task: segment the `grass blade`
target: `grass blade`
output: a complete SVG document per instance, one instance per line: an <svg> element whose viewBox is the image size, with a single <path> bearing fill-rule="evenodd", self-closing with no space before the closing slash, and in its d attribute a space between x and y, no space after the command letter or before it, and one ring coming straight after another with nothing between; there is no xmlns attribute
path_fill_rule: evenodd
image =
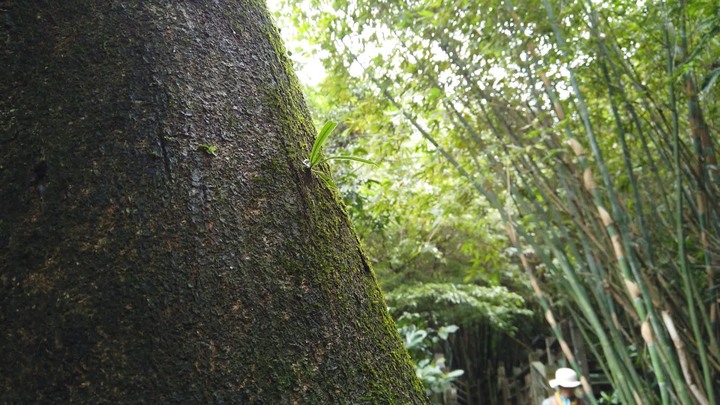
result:
<svg viewBox="0 0 720 405"><path fill-rule="evenodd" d="M313 167L320 163L321 149L323 145L331 133L338 124L332 121L327 121L322 128L319 133L313 145L310 156L310 167Z"/></svg>
<svg viewBox="0 0 720 405"><path fill-rule="evenodd" d="M331 160L343 160L354 161L372 165L374 166L378 165L374 162L366 159L353 156L346 156L342 155L344 156L332 156L324 159L317 163L317 164L321 164Z"/></svg>

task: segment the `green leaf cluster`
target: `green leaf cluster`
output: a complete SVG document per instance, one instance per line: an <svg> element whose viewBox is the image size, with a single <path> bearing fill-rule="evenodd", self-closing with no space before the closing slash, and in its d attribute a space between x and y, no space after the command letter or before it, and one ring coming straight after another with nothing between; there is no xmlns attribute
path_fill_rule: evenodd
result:
<svg viewBox="0 0 720 405"><path fill-rule="evenodd" d="M398 332L402 338L413 360L415 372L425 388L426 393L434 404L441 404L440 396L450 384L464 374L464 370L458 369L450 371L444 366L445 361L444 357L437 357L436 353L442 350L442 344L446 342L450 336L460 329L455 325L443 325L436 329L429 326L426 318L417 313L404 312L397 320Z"/></svg>
<svg viewBox="0 0 720 405"><path fill-rule="evenodd" d="M476 323L487 323L498 329L510 334L515 332L518 320L532 315L532 312L525 308L525 301L519 294L508 291L506 287L485 287L468 284L438 283L426 283L416 285L400 287L386 294L386 299L390 306L392 312L415 312L431 316L436 322L452 324L469 325Z"/></svg>

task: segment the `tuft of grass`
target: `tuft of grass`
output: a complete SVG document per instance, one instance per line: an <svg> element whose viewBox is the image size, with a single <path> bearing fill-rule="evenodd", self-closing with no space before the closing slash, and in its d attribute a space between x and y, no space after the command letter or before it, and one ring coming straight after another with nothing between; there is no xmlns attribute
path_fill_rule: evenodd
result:
<svg viewBox="0 0 720 405"><path fill-rule="evenodd" d="M353 161L367 164L376 165L375 162L355 156L347 155L334 155L326 157L323 157L322 148L333 131L338 124L332 121L327 121L320 130L311 150L309 158L304 160L303 163L306 167L315 173L330 186L336 189L336 187L330 176L317 169L318 166L331 160L338 160Z"/></svg>

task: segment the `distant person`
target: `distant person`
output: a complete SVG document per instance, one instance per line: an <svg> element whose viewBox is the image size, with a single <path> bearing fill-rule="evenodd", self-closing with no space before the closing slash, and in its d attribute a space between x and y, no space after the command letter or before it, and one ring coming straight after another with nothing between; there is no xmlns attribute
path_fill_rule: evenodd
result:
<svg viewBox="0 0 720 405"><path fill-rule="evenodd" d="M581 384L578 380L577 372L569 368L558 368L555 374L555 378L549 381L550 387L556 389L556 393L542 402L542 405L582 405L584 404L583 400L575 396L575 390Z"/></svg>

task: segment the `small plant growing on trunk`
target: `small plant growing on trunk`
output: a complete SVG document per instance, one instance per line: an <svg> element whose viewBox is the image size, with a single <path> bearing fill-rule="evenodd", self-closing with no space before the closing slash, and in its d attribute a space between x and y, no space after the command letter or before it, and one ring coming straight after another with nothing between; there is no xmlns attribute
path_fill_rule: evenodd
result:
<svg viewBox="0 0 720 405"><path fill-rule="evenodd" d="M309 158L304 160L303 163L308 169L315 173L329 185L334 188L336 187L330 176L317 169L318 166L331 160L343 160L354 161L374 165L376 164L372 161L355 156L345 155L334 155L326 157L323 157L321 149L334 129L338 124L332 121L326 121L318 135L313 145Z"/></svg>

